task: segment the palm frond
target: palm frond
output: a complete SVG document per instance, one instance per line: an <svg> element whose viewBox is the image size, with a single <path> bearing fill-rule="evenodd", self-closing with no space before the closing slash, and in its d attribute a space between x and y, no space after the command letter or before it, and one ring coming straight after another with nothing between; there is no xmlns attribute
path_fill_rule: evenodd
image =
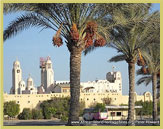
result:
<svg viewBox="0 0 163 129"><path fill-rule="evenodd" d="M93 46L91 46L89 47L83 51L83 52L86 57L87 54L92 52L93 51L97 49L97 47Z"/></svg>
<svg viewBox="0 0 163 129"><path fill-rule="evenodd" d="M9 38L26 29L33 26L37 27L48 28L55 30L57 30L52 26L50 25L48 21L39 15L38 15L31 13L29 14L22 15L15 20L11 22L7 28L6 30L5 28L4 35L4 41Z"/></svg>
<svg viewBox="0 0 163 129"><path fill-rule="evenodd" d="M148 84L149 86L149 84L152 80L152 76L151 75L149 76L144 76L139 79L136 84L139 85L143 83L147 86Z"/></svg>
<svg viewBox="0 0 163 129"><path fill-rule="evenodd" d="M139 69L136 71L136 75L144 75L144 74L141 69Z"/></svg>
<svg viewBox="0 0 163 129"><path fill-rule="evenodd" d="M126 60L126 56L122 54L118 55L117 55L113 57L108 61L110 62L117 62Z"/></svg>

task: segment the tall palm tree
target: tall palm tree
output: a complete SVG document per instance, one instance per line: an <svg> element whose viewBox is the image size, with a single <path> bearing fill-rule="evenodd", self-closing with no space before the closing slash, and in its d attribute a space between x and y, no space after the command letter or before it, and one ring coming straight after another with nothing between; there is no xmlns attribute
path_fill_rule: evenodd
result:
<svg viewBox="0 0 163 129"><path fill-rule="evenodd" d="M146 46L147 45L155 39L158 38L159 32L157 34L154 32L152 27L159 22L159 12L155 12L151 14L149 13L150 5L149 6L144 8L140 8L137 6L134 8L130 8L129 6L128 10L125 11L117 14L121 14L119 15L116 14L117 12L113 14L112 20L114 23L114 20L125 21L129 21L132 19L138 19L134 22L129 22L129 24L125 24L125 25L120 24L116 26L109 30L107 31L110 31L110 36L111 42L108 46L116 49L116 50L122 54L120 54L111 58L110 61L111 62L126 61L128 64L129 84L129 99L128 120L128 125L134 125L134 105L135 101L134 101L135 81L135 63L137 62L137 58L139 54ZM94 50L96 48L92 46L90 47L84 51L85 55Z"/></svg>
<svg viewBox="0 0 163 129"><path fill-rule="evenodd" d="M122 31L125 36L124 36L118 40L117 39L112 42L110 46L113 48L115 48L118 52L122 53L118 55L111 58L110 61L111 62L116 62L125 60L128 64L129 85L129 100L128 119L128 125L134 125L134 110L135 102L134 98L135 86L135 64L137 61L137 57L139 56L139 52L141 52L145 47L145 46L149 44L149 40L153 40L154 36L158 36L156 35L151 35L153 34L149 27L149 25L151 25L150 28L154 22L153 21L155 17L156 15L158 18L158 12L153 13L150 17L147 18L146 15L140 13L140 14L136 12L131 12L133 13L137 13L139 17L144 17L144 24L140 23L136 24L133 25L129 28L124 27L124 31ZM159 18L158 20L156 20L158 22ZM151 20L152 18L153 20Z"/></svg>
<svg viewBox="0 0 163 129"><path fill-rule="evenodd" d="M145 83L145 85L147 85L151 82L152 82L152 86L153 100L153 120L157 120L157 83L159 82L160 70L160 46L159 41L156 45L156 43L151 45L145 49L147 50L143 52L143 56L145 61L145 65L140 69L137 72L138 75L142 75L144 76L140 78L137 82L138 86L139 85L143 83Z"/></svg>

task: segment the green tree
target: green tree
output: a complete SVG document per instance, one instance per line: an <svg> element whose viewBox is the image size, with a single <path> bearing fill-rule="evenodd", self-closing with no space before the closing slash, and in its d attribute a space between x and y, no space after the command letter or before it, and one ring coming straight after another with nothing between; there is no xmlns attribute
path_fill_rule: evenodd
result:
<svg viewBox="0 0 163 129"><path fill-rule="evenodd" d="M4 40L5 40L15 35L19 32L23 30L33 26L38 27L45 29L49 28L57 32L53 38L53 45L59 47L63 44L62 38L64 38L67 47L70 53L70 89L71 95L69 112L69 116L68 125L71 125L71 121L75 121L79 120L79 107L80 85L80 79L81 57L82 51L89 47L90 49L93 44L96 48L97 47L103 46L109 39L108 29L114 27L114 25L124 24L130 22L139 20L137 19L131 19L128 21L115 20L108 28L108 24L112 19L112 14L118 10L118 12L117 14L121 12L120 10L124 10L127 13L126 9L132 6L132 4L74 4L52 4L54 3L46 4L40 4L28 3L24 4L17 3L19 4L4 4L4 13L17 12L26 12L22 16L13 21L9 25L4 31ZM146 4L139 4L139 7L142 8ZM137 6L138 4L133 5ZM135 10L138 11L140 10Z"/></svg>
<svg viewBox="0 0 163 129"><path fill-rule="evenodd" d="M4 105L4 115L8 115L10 117L14 117L19 114L20 108L19 104L15 104L17 103L14 101L8 101L10 102L5 102Z"/></svg>
<svg viewBox="0 0 163 129"><path fill-rule="evenodd" d="M129 100L128 119L128 125L134 125L134 102L135 82L135 64L136 64L139 53L153 40L156 35L152 31L153 24L151 23L159 22L159 13L157 12L152 13L154 14L148 14L148 12L147 10L144 14L144 11L139 10L139 12L135 11L138 9L134 8L136 9L130 10L131 15L130 13L129 17L137 15L136 16L145 19L140 23L131 25L129 28L129 26L125 26L121 28L119 32L117 34L117 29L114 33L120 38L114 39L110 46L122 54L120 54L111 58L110 61L111 62L126 61L128 65L129 85Z"/></svg>
<svg viewBox="0 0 163 129"><path fill-rule="evenodd" d="M98 112L99 111L103 112L105 108L106 105L102 103L97 103L94 108L94 110Z"/></svg>
<svg viewBox="0 0 163 129"><path fill-rule="evenodd" d="M151 81L152 83L153 100L153 120L157 120L157 83L159 80L158 78L160 74L160 42L158 40L160 39L155 39L157 40L153 40L153 44L147 47L146 46L146 50L143 54L144 59L145 61L145 65L141 66L143 67L137 71L138 76L139 75L143 75L137 82L138 86L139 85L143 83L145 83L145 85L148 85ZM158 28L157 32L159 30ZM158 27L159 29L159 26Z"/></svg>
<svg viewBox="0 0 163 129"><path fill-rule="evenodd" d="M107 105L111 105L112 101L112 99L108 97L107 98L103 98L103 103Z"/></svg>
<svg viewBox="0 0 163 129"><path fill-rule="evenodd" d="M112 19L113 23L115 21L120 21L124 23L125 20L129 23L127 24L118 24L110 29L108 27L108 31L110 31L110 35L111 43L107 45L117 50L119 54L111 58L110 61L111 62L126 61L128 65L129 85L129 99L128 120L128 125L134 125L134 100L135 80L135 64L137 60L138 54L141 49L145 48L147 44L149 44L158 34L159 33L155 34L153 30L153 24L158 23L159 21L159 12L155 12L151 14L149 12L151 4L133 4L133 7L132 5L123 11L119 11L113 12ZM86 49L85 54L95 49L93 46L91 49ZM141 9L139 6L136 5L141 5ZM138 19L136 20L130 20L132 19ZM133 22L128 22L131 21Z"/></svg>
<svg viewBox="0 0 163 129"><path fill-rule="evenodd" d="M52 106L52 104L48 102L50 101L44 101L44 102L40 104L40 106L42 110L44 118L45 119L51 119L51 118L56 112L56 108Z"/></svg>
<svg viewBox="0 0 163 129"><path fill-rule="evenodd" d="M63 44L62 39L63 37L70 53L70 88L71 96L69 112L69 118L68 125L71 125L71 121L79 120L79 107L80 85L80 78L81 58L81 54L83 50L93 44L93 42L96 38L96 46L101 46L106 43L104 35L101 35L102 31L102 26L100 27L97 26L100 20L106 15L106 11L103 11L103 15L99 15L103 9L101 4L51 4L53 3L47 4L31 4L4 4L4 13L15 12L22 12L22 11L26 12L25 14L13 21L11 23L4 31L4 40L5 40L15 35L19 32L23 30L32 26L41 27L45 29L49 28L57 32L53 38L53 45L59 47Z"/></svg>
<svg viewBox="0 0 163 129"><path fill-rule="evenodd" d="M26 120L32 119L32 113L30 109L28 108L24 108L22 112L22 114L21 112L18 116L19 119Z"/></svg>
<svg viewBox="0 0 163 129"><path fill-rule="evenodd" d="M42 119L43 117L42 111L41 110L33 109L32 110L32 118L35 119Z"/></svg>
<svg viewBox="0 0 163 129"><path fill-rule="evenodd" d="M40 104L40 108L42 109L44 117L46 120L47 118L50 119L53 115L53 117L58 118L64 121L66 121L68 117L68 113L70 105L69 102L70 104L70 99L71 98L67 97L62 98L64 97L58 98L59 97L55 97L50 100L45 101ZM81 115L84 108L85 108L85 104L84 102L80 102L80 106L79 111L80 109L80 113ZM54 110L51 110L52 109Z"/></svg>
<svg viewBox="0 0 163 129"><path fill-rule="evenodd" d="M137 106L142 106L142 109L136 109L136 114L139 115L152 115L153 108L152 105L152 101L144 101L146 102L140 101L136 101L135 104Z"/></svg>

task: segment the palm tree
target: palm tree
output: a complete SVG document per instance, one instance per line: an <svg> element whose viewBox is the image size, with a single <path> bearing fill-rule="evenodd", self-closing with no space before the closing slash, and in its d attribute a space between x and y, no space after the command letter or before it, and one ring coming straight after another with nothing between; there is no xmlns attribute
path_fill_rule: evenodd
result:
<svg viewBox="0 0 163 129"><path fill-rule="evenodd" d="M70 94L71 92L70 107L68 125L71 125L71 122L79 120L79 112L80 80L81 56L82 51L91 46L99 47L105 45L105 44L109 34L106 30L106 22L104 25L104 19L109 19L112 13L108 14L108 12L113 12L113 10L117 10L122 9L123 5L127 8L126 4L52 4L54 3L46 4L39 4L29 3L23 4L17 3L19 4L4 4L4 13L6 14L12 12L25 12L21 16L12 21L9 25L4 31L4 41L10 38L25 29L32 27L38 27L43 29L51 29L57 32L56 33L53 38L53 45L59 47L63 44L63 37L70 53ZM115 24L119 24L118 22ZM113 23L112 26L113 28Z"/></svg>
<svg viewBox="0 0 163 129"><path fill-rule="evenodd" d="M157 120L157 83L159 82L160 70L160 46L159 42L157 43L155 43L146 48L146 50L147 51L143 52L143 56L145 61L145 65L140 69L137 72L138 75L142 75L144 76L140 78L137 82L138 86L139 85L143 83L145 83L145 85L148 85L151 81L152 83L153 100L153 119L154 121Z"/></svg>
<svg viewBox="0 0 163 129"><path fill-rule="evenodd" d="M110 36L111 42L108 46L116 49L116 50L122 54L120 54L111 58L110 62L126 61L128 64L129 84L129 99L128 120L128 125L134 125L134 105L135 101L134 101L135 81L135 63L137 62L137 58L139 54L149 43L158 38L159 32L157 34L154 32L152 27L159 22L159 12L155 12L151 14L149 13L150 5L148 7L140 8L136 5L135 8L130 8L129 6L128 10L120 13L116 14L117 12L113 14L112 20L114 23L114 20L118 21L129 21L132 19L138 19L133 21L128 24L120 24L116 26L109 30L111 35ZM94 50L96 48L92 46L91 47L85 50L85 55Z"/></svg>
<svg viewBox="0 0 163 129"><path fill-rule="evenodd" d="M122 31L125 36L124 36L118 40L116 39L112 42L110 46L113 48L115 48L118 52L122 53L118 55L111 58L110 61L111 62L125 61L124 60L128 63L129 87L129 100L128 119L128 125L134 125L134 109L135 103L134 99L135 85L135 63L137 62L137 58L139 54L145 47L147 45L150 43L149 40L152 41L154 37L154 36L158 36L155 34L155 35L151 35L153 34L149 27L149 25L151 25L150 28L154 22L153 23L154 18L159 16L158 12L156 12L152 14L147 18L146 19L146 15L137 13L138 14L138 16L143 17L145 21L144 20L144 24L141 23L135 24L129 28L124 27L124 31ZM136 13L136 12L133 11L132 13ZM159 18L157 21L158 22ZM151 20L152 18L153 20Z"/></svg>

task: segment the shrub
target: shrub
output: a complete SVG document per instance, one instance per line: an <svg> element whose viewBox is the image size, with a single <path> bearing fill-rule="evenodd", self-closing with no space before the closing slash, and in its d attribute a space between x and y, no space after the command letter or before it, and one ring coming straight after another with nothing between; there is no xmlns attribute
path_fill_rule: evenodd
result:
<svg viewBox="0 0 163 129"><path fill-rule="evenodd" d="M63 115L65 116L61 116L61 120L64 121L68 121L68 116Z"/></svg>
<svg viewBox="0 0 163 129"><path fill-rule="evenodd" d="M24 108L22 112L22 114L21 112L18 116L18 119L29 120L27 119L32 119L32 113L30 109L28 108Z"/></svg>
<svg viewBox="0 0 163 129"><path fill-rule="evenodd" d="M43 101L45 102L41 103L40 107L41 107L44 118L45 119L51 119L51 118L56 112L56 110L52 105L49 100L47 101Z"/></svg>
<svg viewBox="0 0 163 129"><path fill-rule="evenodd" d="M43 117L42 111L40 110L33 109L32 112L32 118L35 119L42 119Z"/></svg>
<svg viewBox="0 0 163 129"><path fill-rule="evenodd" d="M63 119L65 122L67 118L68 119L69 110L70 104L70 98L68 97L63 97L57 98L59 97L55 97L50 100L45 101L40 104L40 107L42 110L43 115L45 119L50 119L52 116L56 118ZM80 114L81 114L85 106L85 103L84 102L80 102Z"/></svg>
<svg viewBox="0 0 163 129"><path fill-rule="evenodd" d="M140 101L136 101L135 104L135 106L142 106L142 109L136 109L136 115L152 115L153 110L152 101L144 101L146 102Z"/></svg>
<svg viewBox="0 0 163 129"><path fill-rule="evenodd" d="M20 108L18 103L17 105L15 101L11 101L9 102L5 102L4 105L4 115L8 115L9 117L13 117L19 114Z"/></svg>
<svg viewBox="0 0 163 129"><path fill-rule="evenodd" d="M107 105L111 105L112 103L112 98L110 98L106 97L108 98L103 98L103 103Z"/></svg>
<svg viewBox="0 0 163 129"><path fill-rule="evenodd" d="M105 107L105 104L101 103L97 103L95 107L94 106L95 111L99 111L100 109L101 112L104 111Z"/></svg>

